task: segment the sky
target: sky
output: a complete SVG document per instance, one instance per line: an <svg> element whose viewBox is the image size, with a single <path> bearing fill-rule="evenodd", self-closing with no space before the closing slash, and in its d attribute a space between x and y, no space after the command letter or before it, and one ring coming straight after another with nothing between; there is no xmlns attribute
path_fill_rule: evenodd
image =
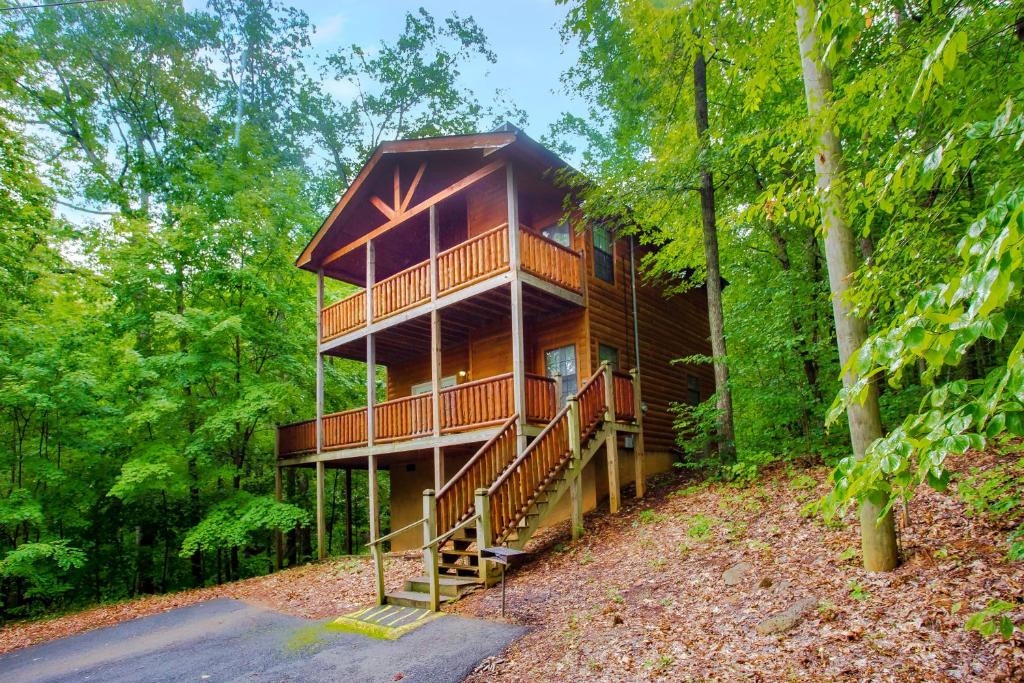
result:
<svg viewBox="0 0 1024 683"><path fill-rule="evenodd" d="M317 30L311 41L314 55L322 57L341 46L356 44L366 47L393 40L403 28L405 12L414 12L423 6L437 19L449 16L453 11L464 17L472 16L482 28L497 58L497 63L491 64L479 59L464 68L462 84L476 94L482 103L490 103L495 89L501 89L528 114L527 133L536 138L548 132L548 127L566 111L582 114L583 104L578 98L571 98L560 85L560 75L575 62L577 54L573 45L562 46L559 30L567 8L553 4L553 0L470 1L392 0L362 0L325 2L312 0L283 0L283 4L288 4L305 12ZM345 95L345 86L336 83L334 93ZM188 7L200 2L189 2Z"/></svg>

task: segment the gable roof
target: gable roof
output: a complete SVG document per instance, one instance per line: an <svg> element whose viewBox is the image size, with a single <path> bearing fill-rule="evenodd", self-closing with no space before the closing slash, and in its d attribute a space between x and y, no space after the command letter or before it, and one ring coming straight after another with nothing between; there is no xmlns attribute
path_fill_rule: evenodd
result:
<svg viewBox="0 0 1024 683"><path fill-rule="evenodd" d="M319 265L313 261L318 246L361 192L369 179L385 159L402 155L480 150L485 156L503 150L548 169L562 169L575 170L553 152L531 138L518 128L507 123L490 132L382 142L377 146L354 179L296 260L296 266L308 270L315 271Z"/></svg>

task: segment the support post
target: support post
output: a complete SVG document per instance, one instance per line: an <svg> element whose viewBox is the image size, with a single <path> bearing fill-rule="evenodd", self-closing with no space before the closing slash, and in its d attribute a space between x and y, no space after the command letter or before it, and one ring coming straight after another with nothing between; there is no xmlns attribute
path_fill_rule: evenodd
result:
<svg viewBox="0 0 1024 683"><path fill-rule="evenodd" d="M378 543L373 543L379 536L379 500L377 478L377 464L376 455L373 450L375 437L376 371L375 337L371 332L366 335L367 399L367 425L369 532L375 571L376 600L378 605L384 604L385 594L383 559L383 548ZM374 243L371 239L366 245L366 312L367 328L371 325L373 317L373 288L375 281L375 256Z"/></svg>
<svg viewBox="0 0 1024 683"><path fill-rule="evenodd" d="M274 531L275 541L275 571L280 571L283 565L284 545L283 530L279 528ZM283 495L282 476L281 467L275 464L275 500L282 503ZM279 451L278 437L275 441L275 462Z"/></svg>
<svg viewBox="0 0 1024 683"><path fill-rule="evenodd" d="M353 524L352 515L353 511L352 496L352 468L350 466L345 469L346 475L345 485L346 487L346 555L353 555Z"/></svg>
<svg viewBox="0 0 1024 683"><path fill-rule="evenodd" d="M316 352L316 422L315 426L316 452L321 453L323 445L324 384L324 370L323 355L320 349L320 342L322 338L322 312L324 304L324 279L323 270L319 269L317 273Z"/></svg>
<svg viewBox="0 0 1024 683"><path fill-rule="evenodd" d="M522 282L520 278L520 239L517 182L512 164L507 164L506 169L506 180L509 240L509 258L512 277L510 288L511 292L512 358L513 382L513 400L514 410L521 417L516 426L517 434L517 452L522 452L526 447L525 419L526 413L525 360Z"/></svg>
<svg viewBox="0 0 1024 683"><path fill-rule="evenodd" d="M445 482L442 450L436 443L440 436L441 422L439 395L442 375L442 344L440 311L435 308L431 308L431 338L430 357L432 398L431 402L432 432L435 442L433 449L434 469L434 491L440 490ZM429 210L429 262L430 294L432 306L436 306L438 287L438 224L437 205L432 205Z"/></svg>
<svg viewBox="0 0 1024 683"><path fill-rule="evenodd" d="M423 534L423 558L425 573L429 585L430 607L431 611L439 611L440 601L440 592L438 564L439 545L428 545L437 537L436 508L436 495L434 490L428 489L423 492L423 515L424 519Z"/></svg>
<svg viewBox="0 0 1024 683"><path fill-rule="evenodd" d="M327 557L326 546L325 494L325 466L323 461L317 461L316 466L316 519L318 551L318 559L322 560Z"/></svg>
<svg viewBox="0 0 1024 683"><path fill-rule="evenodd" d="M584 532L583 517L582 482L582 461L579 404L578 398L572 397L568 399L569 408L568 415L568 434L571 457L571 462L569 470L570 484L571 519L572 537L574 541L582 537Z"/></svg>
<svg viewBox="0 0 1024 683"><path fill-rule="evenodd" d="M604 361L600 364L604 382L606 407L605 411L606 445L610 512L614 514L620 510L621 504L621 497L618 458L618 433L615 427L616 416L615 411L614 384L612 372L608 362Z"/></svg>
<svg viewBox="0 0 1024 683"><path fill-rule="evenodd" d="M475 492L475 509L478 515L477 524L477 534L476 541L478 549L490 546L493 541L492 535L490 510L488 490L484 488L477 488ZM489 569L489 562L481 557L479 561L479 577L484 586L488 586Z"/></svg>
<svg viewBox="0 0 1024 683"><path fill-rule="evenodd" d="M635 420L638 430L634 436L634 457L636 498L642 498L646 493L646 469L643 424L643 419L640 375L638 369L634 368L629 372L632 376Z"/></svg>

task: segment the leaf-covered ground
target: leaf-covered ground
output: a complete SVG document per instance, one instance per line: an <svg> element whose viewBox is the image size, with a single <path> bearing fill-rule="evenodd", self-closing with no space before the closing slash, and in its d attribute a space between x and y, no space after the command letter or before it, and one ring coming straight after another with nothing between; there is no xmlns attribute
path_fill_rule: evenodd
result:
<svg viewBox="0 0 1024 683"><path fill-rule="evenodd" d="M986 638L962 628L968 616L996 598L1018 603L1024 595L1024 564L1005 561L1007 531L968 514L954 492L922 491L909 507L909 525L900 530L905 562L895 573L872 575L862 571L852 549L858 547L854 520L832 528L800 514L803 504L823 493L826 469L777 469L750 488L699 484L670 477L657 482L643 501L626 498L623 512L613 518L602 508L587 516L587 534L580 542L570 542L565 524L545 531L531 543L532 561L508 576L508 620L529 626L531 631L501 656L484 662L471 681L606 680L706 680L799 681L1024 680L1024 638ZM230 584L104 606L48 620L13 624L0 630L0 652L216 597L233 597L314 619L337 615L372 601L373 577L368 558L343 558ZM758 623L809 597L818 603L793 629L777 635L757 635ZM452 613L499 619L500 589L475 592L449 608ZM422 570L418 558L392 555L385 575L390 588ZM722 573L744 561L751 566L735 586L727 586ZM995 455L973 456L973 463L994 463ZM1024 607L1010 614L1024 622Z"/></svg>
<svg viewBox="0 0 1024 683"><path fill-rule="evenodd" d="M225 597L234 598L312 619L319 619L340 615L372 603L374 599L374 573L368 556L339 558L227 584L163 595L158 595L92 608L79 612L48 619L10 624L0 629L0 654L38 643L212 599ZM388 556L385 575L389 590L399 588L406 578L422 572L422 565L418 557L395 554Z"/></svg>
<svg viewBox="0 0 1024 683"><path fill-rule="evenodd" d="M909 525L900 530L905 563L888 574L866 574L852 555L859 539L852 517L836 529L800 515L802 504L824 493L825 468L786 470L778 469L753 487L693 486L672 478L659 483L645 501L630 500L621 514L611 518L604 509L588 515L586 537L572 544L565 524L551 529L532 543L535 560L508 576L508 620L534 628L500 657L481 664L472 681L607 680L692 680L811 681L1024 680L1024 638L984 638L963 628L967 616L995 598L1019 602L1024 596L1024 564L1006 562L1006 531L964 514L964 507L953 492L922 491L908 508ZM757 635L758 623L809 597L818 603L795 628L777 635ZM452 607L460 614L494 618L501 609L498 589L476 593ZM722 573L743 561L752 565L736 586L726 586ZM1024 618L1020 606L1011 615L1019 624Z"/></svg>

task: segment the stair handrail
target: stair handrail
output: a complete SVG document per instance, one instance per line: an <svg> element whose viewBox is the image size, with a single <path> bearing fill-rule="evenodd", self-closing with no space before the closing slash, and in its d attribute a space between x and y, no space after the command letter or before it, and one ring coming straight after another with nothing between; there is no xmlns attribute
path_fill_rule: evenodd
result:
<svg viewBox="0 0 1024 683"><path fill-rule="evenodd" d="M505 430L518 419L518 414L513 414L507 421L503 423L496 433L486 442L477 451L450 480L441 487L437 494L439 498L450 489L483 455L485 451L492 447Z"/></svg>
<svg viewBox="0 0 1024 683"><path fill-rule="evenodd" d="M503 423L495 434L486 442L479 449L439 491L436 496L437 509L439 513L437 522L440 529L446 531L461 520L474 507L474 491L480 487L487 486L490 482L482 476L476 477L477 481L472 481L477 468L483 466L483 474L488 474L493 465L494 472L489 475L495 476L514 459L516 447L512 446L512 455L507 462L488 463L487 459L492 457L491 453L502 439L515 438L515 426L519 418L518 414L513 414ZM465 496L459 497L460 491ZM500 457L500 452L494 455ZM468 478L468 488L465 484ZM453 500L448 499L454 495Z"/></svg>
<svg viewBox="0 0 1024 683"><path fill-rule="evenodd" d="M420 547L420 550L425 550L429 548L437 547L447 541L453 535L463 528L476 523L479 517L479 513L474 513L446 532L441 534Z"/></svg>
<svg viewBox="0 0 1024 683"><path fill-rule="evenodd" d="M541 431L519 456L509 464L501 474L488 488L488 495L492 495L511 475L516 468L520 465L537 446L548 433L553 430L559 421L567 414L570 407L568 402Z"/></svg>
<svg viewBox="0 0 1024 683"><path fill-rule="evenodd" d="M393 531L386 535L375 539L364 545L364 547L371 547L379 544L415 527L420 526L426 521L425 517L417 520L395 531Z"/></svg>

